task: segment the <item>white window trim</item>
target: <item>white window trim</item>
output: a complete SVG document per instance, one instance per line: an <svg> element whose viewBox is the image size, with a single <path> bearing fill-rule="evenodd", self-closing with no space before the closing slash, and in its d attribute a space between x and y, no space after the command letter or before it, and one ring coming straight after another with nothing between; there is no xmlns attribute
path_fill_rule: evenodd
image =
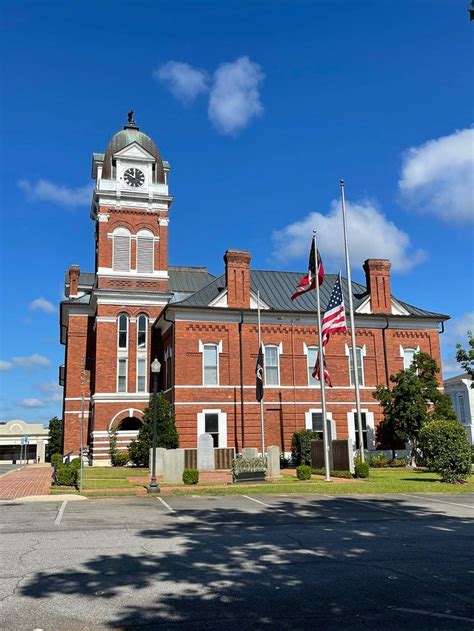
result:
<svg viewBox="0 0 474 631"><path fill-rule="evenodd" d="M318 344L309 344L303 343L303 350L304 354L307 358L306 362L307 368L307 378L308 386L311 387L320 387L320 382L318 379L314 379L316 383L311 383L310 375L309 373L310 367L308 362L309 360L309 349L311 348L315 348L316 350L316 355L317 357L319 346L318 348Z"/></svg>
<svg viewBox="0 0 474 631"><path fill-rule="evenodd" d="M305 412L305 428L311 430L312 430L312 414L317 413L322 414L322 408L312 408ZM331 437L327 438L333 440L337 439L337 430L335 421L333 419L333 413L327 411L326 414L327 420L330 424L331 428Z"/></svg>
<svg viewBox="0 0 474 631"><path fill-rule="evenodd" d="M374 413L365 408L361 408L361 414L366 414L367 440L367 449L371 450L375 449L375 434ZM355 417L357 413L357 409L353 408L350 412L347 413L348 435L352 441L353 449L356 449Z"/></svg>
<svg viewBox="0 0 474 631"><path fill-rule="evenodd" d="M413 346L409 346L405 347L401 345L400 346L400 355L402 359L403 363L404 370L408 370L405 367L405 359L404 352L408 350L412 350L416 353L420 353L420 347L419 345L415 347Z"/></svg>
<svg viewBox="0 0 474 631"><path fill-rule="evenodd" d="M148 348L148 326L149 322L148 318L145 314L141 313L134 319L136 323L136 343L137 353L146 353ZM141 317L145 317L145 346L140 349L138 345L139 327L139 320ZM132 321L132 318L129 319Z"/></svg>
<svg viewBox="0 0 474 631"><path fill-rule="evenodd" d="M128 393L128 357L126 356L122 356L118 355L117 360L117 371L116 388L116 392L119 394L124 394ZM119 390L119 365L120 361L125 361L125 388L123 391Z"/></svg>
<svg viewBox="0 0 474 631"><path fill-rule="evenodd" d="M136 392L142 394L146 394L148 393L147 384L147 358L146 353L137 354L136 363ZM139 390L138 387L138 383L139 373L138 368L139 360L144 360L145 364L145 389L143 390Z"/></svg>
<svg viewBox="0 0 474 631"><path fill-rule="evenodd" d="M279 344L275 344L271 343L267 344L263 344L264 356L264 387L269 388L276 388L280 387L281 383L281 376L280 357L283 352L283 345L281 341ZM272 347L277 348L277 358L278 380L278 384L268 384L267 386L266 379L266 360L265 351L267 347Z"/></svg>
<svg viewBox="0 0 474 631"><path fill-rule="evenodd" d="M216 387L220 385L220 354L222 353L223 345L221 339L218 343L214 342L202 342L202 340L199 340L199 351L202 356L202 382L203 386L211 387ZM217 349L217 383L213 384L206 384L205 381L204 351L204 346L215 346Z"/></svg>
<svg viewBox="0 0 474 631"><path fill-rule="evenodd" d="M227 413L221 411L221 409L204 409L199 413L197 415L197 439L200 435L205 433L205 414L218 414L218 448L227 448Z"/></svg>
<svg viewBox="0 0 474 631"><path fill-rule="evenodd" d="M356 342L356 349L361 348L361 363L362 379L359 383L359 386L365 386L365 365L364 359L366 356L366 345L358 346ZM345 354L348 358L349 380L350 385L354 386L351 379L350 363L351 359L351 347L345 344ZM354 369L357 372L357 360Z"/></svg>
<svg viewBox="0 0 474 631"><path fill-rule="evenodd" d="M117 329L117 338L116 343L118 355L124 356L128 356L129 340L129 318L128 314L122 312L116 317ZM126 342L127 342L125 347L119 347L120 329L120 318L123 314L126 318Z"/></svg>

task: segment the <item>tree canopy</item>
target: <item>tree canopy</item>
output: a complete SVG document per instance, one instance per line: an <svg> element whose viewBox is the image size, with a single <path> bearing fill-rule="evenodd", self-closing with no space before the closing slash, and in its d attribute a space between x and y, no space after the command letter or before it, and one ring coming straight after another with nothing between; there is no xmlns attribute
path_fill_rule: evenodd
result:
<svg viewBox="0 0 474 631"><path fill-rule="evenodd" d="M460 344L456 345L457 352L456 357L457 362L460 363L464 371L470 376L471 380L471 388L474 388L474 338L472 332L468 330L467 334L468 338L468 346L467 350Z"/></svg>
<svg viewBox="0 0 474 631"><path fill-rule="evenodd" d="M62 420L54 416L49 422L48 429L49 427L49 440L48 447L49 457L53 454L58 453L62 453L63 435L63 427Z"/></svg>

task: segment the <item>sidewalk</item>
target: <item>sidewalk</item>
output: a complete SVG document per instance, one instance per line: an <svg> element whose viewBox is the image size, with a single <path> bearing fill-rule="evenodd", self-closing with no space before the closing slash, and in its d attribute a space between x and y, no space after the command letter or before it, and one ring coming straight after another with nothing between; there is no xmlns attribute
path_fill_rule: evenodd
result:
<svg viewBox="0 0 474 631"><path fill-rule="evenodd" d="M51 484L51 468L50 464L41 464L39 465L29 465L19 470L14 470L6 473L0 477L0 500L14 499L34 495L48 495Z"/></svg>

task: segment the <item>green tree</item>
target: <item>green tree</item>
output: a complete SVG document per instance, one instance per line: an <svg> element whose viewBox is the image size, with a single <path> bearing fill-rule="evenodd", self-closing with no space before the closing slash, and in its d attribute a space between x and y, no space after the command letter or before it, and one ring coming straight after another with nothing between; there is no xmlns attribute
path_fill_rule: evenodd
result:
<svg viewBox="0 0 474 631"><path fill-rule="evenodd" d="M51 455L57 453L62 453L63 437L63 427L62 420L54 416L49 422L48 428L49 428L48 456L49 461L51 456Z"/></svg>
<svg viewBox="0 0 474 631"><path fill-rule="evenodd" d="M153 426L153 419L156 412L157 424L157 447L172 449L179 447L179 439L175 424L174 416L171 404L161 392L157 396L152 398L150 406L145 409L144 414L143 421L136 439L131 442L128 450L132 462L137 466L149 466L149 451L152 446Z"/></svg>
<svg viewBox="0 0 474 631"><path fill-rule="evenodd" d="M456 359L458 363L460 363L464 371L469 375L471 379L471 383L470 387L474 389L474 338L472 332L468 330L467 334L468 338L468 347L467 351L461 344L456 344Z"/></svg>
<svg viewBox="0 0 474 631"><path fill-rule="evenodd" d="M466 433L462 426L457 422L441 420L434 420L425 424L419 435L419 445L424 462L429 469L441 475L442 481L451 483L464 482L469 476L471 472L471 449Z"/></svg>
<svg viewBox="0 0 474 631"><path fill-rule="evenodd" d="M440 391L437 376L439 368L435 360L428 353L416 353L410 369L400 371L395 375L390 376L390 381L394 384L391 388L379 384L373 396L380 402L384 412L384 420L386 427L392 430L395 439L399 438L409 441L412 447L412 463L416 452L419 433L426 422L433 419L456 420L456 416L451 404L449 397Z"/></svg>

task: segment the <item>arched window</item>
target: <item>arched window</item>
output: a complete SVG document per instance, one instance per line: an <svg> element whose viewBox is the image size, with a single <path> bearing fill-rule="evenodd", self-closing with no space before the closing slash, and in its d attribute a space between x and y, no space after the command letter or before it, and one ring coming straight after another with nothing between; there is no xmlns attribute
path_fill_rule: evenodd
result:
<svg viewBox="0 0 474 631"><path fill-rule="evenodd" d="M143 313L137 317L137 381L136 388L137 392L147 392L147 322L147 318Z"/></svg>
<svg viewBox="0 0 474 631"><path fill-rule="evenodd" d="M137 234L137 273L152 273L154 268L154 235L150 230L142 229Z"/></svg>
<svg viewBox="0 0 474 631"><path fill-rule="evenodd" d="M147 342L147 317L143 314L138 317L137 322L137 346L138 350L146 350Z"/></svg>
<svg viewBox="0 0 474 631"><path fill-rule="evenodd" d="M114 271L130 271L130 234L129 230L123 227L117 227L113 233L113 257L112 266Z"/></svg>
<svg viewBox="0 0 474 631"><path fill-rule="evenodd" d="M120 421L119 426L119 431L138 431L142 424L141 420L135 417L126 417Z"/></svg>
<svg viewBox="0 0 474 631"><path fill-rule="evenodd" d="M128 318L126 314L120 314L118 321L118 349L127 349L128 325Z"/></svg>

